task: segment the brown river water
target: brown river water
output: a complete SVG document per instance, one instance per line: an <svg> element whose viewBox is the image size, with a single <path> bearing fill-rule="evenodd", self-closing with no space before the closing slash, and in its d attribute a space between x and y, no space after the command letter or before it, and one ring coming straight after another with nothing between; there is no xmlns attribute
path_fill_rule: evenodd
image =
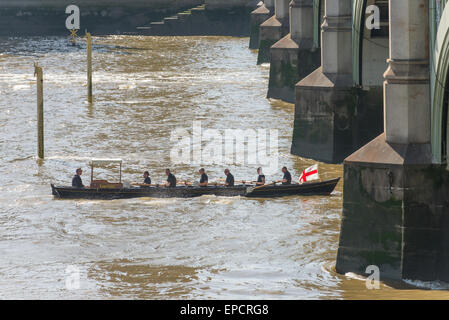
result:
<svg viewBox="0 0 449 320"><path fill-rule="evenodd" d="M76 168L84 167L84 183L89 180L88 162L92 158L122 158L124 162L123 180L140 181L143 170L149 170L154 182L164 181L164 168L171 167L179 180L197 181L199 164L172 164L170 156L172 145L170 135L176 127L191 130L193 121L201 121L202 129L276 129L279 133L279 166L288 166L297 181L299 171L315 162L289 155L295 106L265 99L269 69L266 65L256 67L256 53L247 49L248 38L206 37L147 37L113 36L94 39L94 104L86 103L86 84L85 41L71 47L66 38L0 38L0 257L0 298L63 299L411 299L419 298L446 299L449 295L445 290L425 290L405 285L393 286L382 284L380 290L367 290L364 281L349 276L335 274L332 270L337 251L342 205L342 182L330 197L294 197L264 200L239 198L203 197L192 199L140 199L107 201L57 200L51 195L50 183L69 184ZM37 60L44 70L45 116L45 161L36 160L36 91L33 64ZM256 166L238 162L230 167L237 179L254 179ZM319 164L322 178L342 176L342 166ZM222 178L225 165L216 164L207 166L210 179ZM448 285L437 283L413 283L425 288L446 289ZM66 286L73 269L80 280L75 288ZM271 181L282 177L280 172L266 176ZM109 179L108 172L100 170L99 174Z"/></svg>

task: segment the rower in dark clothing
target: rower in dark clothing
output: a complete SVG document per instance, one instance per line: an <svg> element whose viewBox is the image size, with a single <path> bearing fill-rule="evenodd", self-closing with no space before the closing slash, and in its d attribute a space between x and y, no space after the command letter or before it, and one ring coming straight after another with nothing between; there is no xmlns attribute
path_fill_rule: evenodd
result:
<svg viewBox="0 0 449 320"><path fill-rule="evenodd" d="M170 169L166 169L166 175L168 176L167 181L165 185L167 187L172 188L176 187L176 182L177 184L176 178L170 171Z"/></svg>
<svg viewBox="0 0 449 320"><path fill-rule="evenodd" d="M230 173L229 169L225 169L225 171L224 172L227 177L226 180L225 185L226 187L230 187L234 186L234 176Z"/></svg>
<svg viewBox="0 0 449 320"><path fill-rule="evenodd" d="M282 171L284 174L284 176L282 182L283 185L291 185L292 178L290 173L285 166L284 168L283 166Z"/></svg>
<svg viewBox="0 0 449 320"><path fill-rule="evenodd" d="M76 169L76 173L73 178L72 181L72 187L81 189L86 187L83 185L81 177L82 173L82 169L81 168L77 168L79 169Z"/></svg>
<svg viewBox="0 0 449 320"><path fill-rule="evenodd" d="M257 170L258 175L258 179L257 180L256 185L265 185L265 175L263 175L262 170L263 169L259 167Z"/></svg>
<svg viewBox="0 0 449 320"><path fill-rule="evenodd" d="M205 169L203 168L202 167L199 171L199 172L201 175L200 182L199 180L199 185L202 187L207 187L208 185L208 177L206 173L205 174Z"/></svg>
<svg viewBox="0 0 449 320"><path fill-rule="evenodd" d="M151 178L149 176L149 172L147 171L145 171L143 177L144 177L144 181L143 184L145 184L150 185L151 183Z"/></svg>

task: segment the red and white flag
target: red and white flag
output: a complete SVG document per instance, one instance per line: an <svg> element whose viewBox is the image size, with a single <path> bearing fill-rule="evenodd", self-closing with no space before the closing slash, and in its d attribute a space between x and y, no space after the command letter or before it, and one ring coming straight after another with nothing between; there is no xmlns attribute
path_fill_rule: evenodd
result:
<svg viewBox="0 0 449 320"><path fill-rule="evenodd" d="M318 167L318 165L316 164L308 168L303 171L300 177L299 182L301 184L305 182L309 182L315 180L319 180Z"/></svg>

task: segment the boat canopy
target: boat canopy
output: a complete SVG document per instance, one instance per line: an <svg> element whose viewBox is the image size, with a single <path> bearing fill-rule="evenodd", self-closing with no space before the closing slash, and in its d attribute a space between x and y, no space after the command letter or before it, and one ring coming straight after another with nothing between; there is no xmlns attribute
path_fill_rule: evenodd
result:
<svg viewBox="0 0 449 320"><path fill-rule="evenodd" d="M90 163L91 169L91 186L94 180L94 167L99 166L103 166L112 164L119 165L120 167L120 178L119 183L123 182L122 181L122 159L94 159L96 158L92 159Z"/></svg>
<svg viewBox="0 0 449 320"><path fill-rule="evenodd" d="M121 165L123 161L121 160L123 159L92 159L90 163L91 166L97 166L113 164L119 164Z"/></svg>

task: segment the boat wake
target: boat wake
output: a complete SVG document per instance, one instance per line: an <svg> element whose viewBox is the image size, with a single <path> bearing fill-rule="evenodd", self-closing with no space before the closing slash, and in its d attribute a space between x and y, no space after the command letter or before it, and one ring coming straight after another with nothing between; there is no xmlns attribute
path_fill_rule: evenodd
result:
<svg viewBox="0 0 449 320"><path fill-rule="evenodd" d="M441 281L428 281L410 280L406 279L403 281L409 285L416 287L420 289L433 290L449 290L449 283Z"/></svg>

